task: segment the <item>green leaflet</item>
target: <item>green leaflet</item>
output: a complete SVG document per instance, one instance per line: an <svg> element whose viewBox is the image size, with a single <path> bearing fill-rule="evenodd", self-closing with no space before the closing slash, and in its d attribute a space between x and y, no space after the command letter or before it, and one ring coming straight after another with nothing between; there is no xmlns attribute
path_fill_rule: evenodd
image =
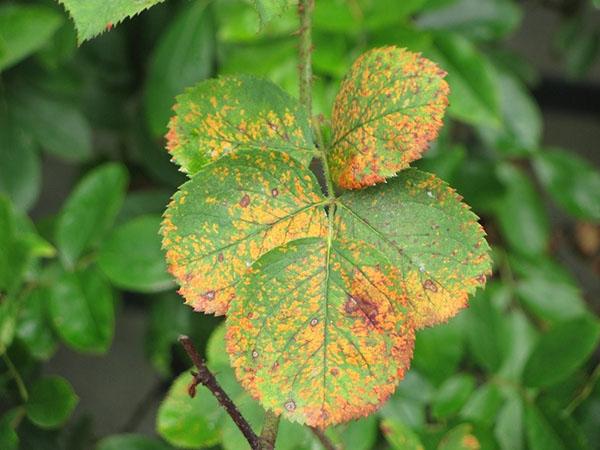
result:
<svg viewBox="0 0 600 450"><path fill-rule="evenodd" d="M477 223L477 216L469 210L455 191L435 176L409 168L387 184L373 187L366 190L348 192L340 197L336 218L337 233L345 237L372 243L389 258L390 262L402 272L402 289L408 299L408 307L417 328L431 325L445 321L466 306L468 297L476 288L485 284L486 277L491 271L491 264L488 254L489 250L482 227Z"/></svg>
<svg viewBox="0 0 600 450"><path fill-rule="evenodd" d="M326 226L324 212L318 206L324 203L318 184L310 171L284 153L244 151L228 155L197 173L192 179L182 186L169 205L162 225L163 243L170 272L175 276L181 286L180 292L194 309L224 315L230 302L235 296L235 285L255 260L268 251L293 239L323 235Z"/></svg>
<svg viewBox="0 0 600 450"><path fill-rule="evenodd" d="M271 82L248 76L228 76L215 80L209 80L199 84L177 97L176 113L170 121L167 148L183 171L191 176L206 164L219 158L226 154L242 150L274 150L287 153L307 165L315 154L309 119L299 103Z"/></svg>
<svg viewBox="0 0 600 450"><path fill-rule="evenodd" d="M379 407L392 393L408 367L415 336L406 315L397 274L382 254L365 243L332 241L321 237L295 241L272 251L259 260L244 279L239 289L240 297L232 304L227 320L227 349L242 385L267 408L291 420L322 427L367 415Z"/></svg>
<svg viewBox="0 0 600 450"><path fill-rule="evenodd" d="M257 11L259 15L261 23L261 27L265 25L273 19L281 15L289 8L296 3L296 0L246 0L251 2Z"/></svg>
<svg viewBox="0 0 600 450"><path fill-rule="evenodd" d="M86 41L122 22L126 18L131 17L165 0L57 0L62 4L69 13L75 23L77 30L79 43Z"/></svg>
<svg viewBox="0 0 600 450"><path fill-rule="evenodd" d="M408 166L410 162L420 158L441 127L443 114L447 104L448 86L443 79L445 73L437 65L415 53L394 47L387 47L372 50L362 55L353 65L341 86L334 105L332 118L333 136L329 157L333 180L341 187L355 189L381 182Z"/></svg>

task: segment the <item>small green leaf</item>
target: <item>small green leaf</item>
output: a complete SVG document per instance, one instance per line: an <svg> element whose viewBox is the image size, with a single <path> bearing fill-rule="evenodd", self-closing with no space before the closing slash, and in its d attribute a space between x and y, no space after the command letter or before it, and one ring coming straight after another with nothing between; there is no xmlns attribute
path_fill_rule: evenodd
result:
<svg viewBox="0 0 600 450"><path fill-rule="evenodd" d="M72 387L68 381L61 377L55 376L49 376L38 380L32 386L29 392L29 397L25 406L28 418L37 425L43 428L56 428L62 425L71 415L79 400Z"/></svg>
<svg viewBox="0 0 600 450"><path fill-rule="evenodd" d="M127 173L124 167L113 163L108 163L95 169L87 174L77 185L67 199L56 225L56 240L61 258L68 267L73 267L80 255L100 238L112 224L120 208L124 198L127 181Z"/></svg>
<svg viewBox="0 0 600 450"><path fill-rule="evenodd" d="M158 215L162 213L170 198L170 191L167 189L147 189L128 192L124 200L123 205L116 219L116 223L120 225L130 221L141 216L154 214Z"/></svg>
<svg viewBox="0 0 600 450"><path fill-rule="evenodd" d="M439 62L440 66L448 72L447 79L450 89L448 114L453 117L473 125L485 125L494 128L500 128L500 99L494 69L490 62L467 40L457 35L450 33L440 33L435 39L435 50L430 52L431 57Z"/></svg>
<svg viewBox="0 0 600 450"><path fill-rule="evenodd" d="M400 173L386 184L359 191L347 192L339 198L336 226L338 233L344 236L374 244L395 265L401 269L403 281L403 291L407 297L415 326L420 328L442 322L453 316L467 304L468 296L484 283L491 270L491 262L488 254L489 248L484 238L484 231L477 221L477 217L461 201L456 192L435 176L411 168Z"/></svg>
<svg viewBox="0 0 600 450"><path fill-rule="evenodd" d="M501 233L511 247L517 252L533 256L545 253L549 242L550 226L546 212L540 196L531 182L531 178L513 165L506 163L498 166L497 173L505 187L505 195L497 204L495 208L497 218Z"/></svg>
<svg viewBox="0 0 600 450"><path fill-rule="evenodd" d="M469 424L461 424L450 430L442 439L437 449L440 450L478 450L482 449L481 445L477 437L473 433L473 426Z"/></svg>
<svg viewBox="0 0 600 450"><path fill-rule="evenodd" d="M464 337L463 327L459 321L452 320L447 323L439 324L439 325L421 330L417 333L413 363L414 367L420 371L431 382L435 384L439 384L456 372L459 364L465 352Z"/></svg>
<svg viewBox="0 0 600 450"><path fill-rule="evenodd" d="M546 150L537 154L534 160L534 168L541 182L556 202L567 212L577 218L585 220L600 221L600 172L585 160L574 154L559 150Z"/></svg>
<svg viewBox="0 0 600 450"><path fill-rule="evenodd" d="M4 450L18 450L19 446L19 438L13 424L14 420L18 413L18 409L13 409L5 413L0 419L0 447Z"/></svg>
<svg viewBox="0 0 600 450"><path fill-rule="evenodd" d="M188 387L193 377L187 372L179 376L172 385L165 399L159 408L157 418L157 432L168 442L178 447L185 448L211 447L220 441L219 423L223 413L214 396L204 386L198 386L195 397L191 398L188 392Z"/></svg>
<svg viewBox="0 0 600 450"><path fill-rule="evenodd" d="M225 313L231 300L235 297L235 286L254 261L271 249L294 239L322 235L326 228L324 211L320 207L324 201L314 175L284 153L244 151L229 155L206 167L180 188L166 211L162 227L163 244L169 269L181 286L180 292L194 309L220 315Z"/></svg>
<svg viewBox="0 0 600 450"><path fill-rule="evenodd" d="M261 27L264 26L272 20L283 14L290 7L295 4L295 0L246 0L253 4L259 15L261 22Z"/></svg>
<svg viewBox="0 0 600 450"><path fill-rule="evenodd" d="M106 30L109 30L127 18L136 15L145 10L165 0L87 0L83 1L79 0L58 0L65 8L69 13L75 23L78 33L78 39L80 44Z"/></svg>
<svg viewBox="0 0 600 450"><path fill-rule="evenodd" d="M174 20L160 37L157 46L152 55L145 88L144 106L146 118L150 129L156 136L162 136L166 132L175 96L183 92L186 87L191 86L211 75L214 69L215 47L215 31L212 18L207 8L207 1L199 0L187 5L182 9Z"/></svg>
<svg viewBox="0 0 600 450"><path fill-rule="evenodd" d="M164 443L155 439L146 436L134 434L121 434L107 437L101 440L97 445L96 450L169 450L172 448Z"/></svg>
<svg viewBox="0 0 600 450"><path fill-rule="evenodd" d="M387 441L393 450L424 450L424 447L419 438L410 428L401 422L388 419L384 419L381 424L381 429Z"/></svg>
<svg viewBox="0 0 600 450"><path fill-rule="evenodd" d="M500 450L523 450L524 446L524 408L523 401L518 392L512 392L504 405L497 415L496 422L494 429L494 434L499 444Z"/></svg>
<svg viewBox="0 0 600 450"><path fill-rule="evenodd" d="M63 20L60 14L48 7L39 5L23 5L5 4L0 7L0 72L39 50L60 26Z"/></svg>
<svg viewBox="0 0 600 450"><path fill-rule="evenodd" d="M141 216L113 230L102 243L98 257L98 265L112 283L121 288L141 292L155 292L165 290L173 286L173 281L167 272L166 266L161 248L161 240L159 234L161 220L159 216Z"/></svg>
<svg viewBox="0 0 600 450"><path fill-rule="evenodd" d="M560 438L556 432L551 426L538 408L533 404L526 404L526 410L525 427L527 434L527 441L531 450L567 450L568 448L565 443L561 442Z"/></svg>
<svg viewBox="0 0 600 450"><path fill-rule="evenodd" d="M596 348L600 339L600 324L596 318L590 315L557 323L546 333L541 336L526 364L523 375L525 384L532 387L544 387L553 385L565 379L583 364ZM570 344L565 345L566 341Z"/></svg>
<svg viewBox="0 0 600 450"><path fill-rule="evenodd" d="M435 417L439 419L447 418L456 413L464 406L475 388L475 379L470 375L464 374L460 374L447 379L440 387L438 392L433 400L432 407L432 412Z"/></svg>
<svg viewBox="0 0 600 450"><path fill-rule="evenodd" d="M177 97L176 112L169 124L167 148L182 170L191 176L198 172L203 166L228 154L244 150L276 151L287 153L307 166L315 152L310 124L305 112L298 102L272 83L249 76L229 76L200 83Z"/></svg>
<svg viewBox="0 0 600 450"><path fill-rule="evenodd" d="M332 119L333 136L329 156L331 172L334 182L344 188L356 189L382 182L408 166L410 162L420 158L441 127L443 114L448 103L448 85L442 78L446 75L437 65L415 53L395 47L386 47L369 51L357 59L342 83L334 104Z"/></svg>
<svg viewBox="0 0 600 450"><path fill-rule="evenodd" d="M109 348L114 332L114 311L113 298L110 287L101 275L96 271L89 269L84 272L69 273L63 272L50 288L50 315L56 331L64 342L76 350L84 352L103 353Z"/></svg>
<svg viewBox="0 0 600 450"><path fill-rule="evenodd" d="M503 403L503 397L499 387L491 383L487 383L477 389L469 399L460 412L461 417L468 420L487 427L492 426L496 421L500 409Z"/></svg>
<svg viewBox="0 0 600 450"><path fill-rule="evenodd" d="M538 333L522 311L516 310L509 315L507 327L508 329L508 341L504 361L498 373L502 377L512 381L520 382L523 369L531 353L536 342Z"/></svg>
<svg viewBox="0 0 600 450"><path fill-rule="evenodd" d="M48 288L36 288L28 293L21 299L16 334L20 340L24 343L32 356L38 359L45 360L49 359L54 353L57 347L57 340L51 326L50 318L48 314L49 292Z"/></svg>

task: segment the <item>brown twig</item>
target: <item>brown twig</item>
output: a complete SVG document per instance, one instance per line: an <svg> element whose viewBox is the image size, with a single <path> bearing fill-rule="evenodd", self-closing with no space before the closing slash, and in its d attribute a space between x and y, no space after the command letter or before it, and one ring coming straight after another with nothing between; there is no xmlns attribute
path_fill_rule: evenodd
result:
<svg viewBox="0 0 600 450"><path fill-rule="evenodd" d="M319 440L323 446L326 450L342 450L335 445L331 442L331 441L326 435L323 430L320 429L315 427L310 427L313 433Z"/></svg>
<svg viewBox="0 0 600 450"><path fill-rule="evenodd" d="M261 445L261 441L248 422L242 415L227 393L224 391L195 348L190 338L186 336L180 336L179 341L192 361L198 372L194 374L194 378L192 383L189 388L189 393L192 398L195 394L196 385L201 384L211 391L220 404L227 412L247 440L253 450L262 450Z"/></svg>

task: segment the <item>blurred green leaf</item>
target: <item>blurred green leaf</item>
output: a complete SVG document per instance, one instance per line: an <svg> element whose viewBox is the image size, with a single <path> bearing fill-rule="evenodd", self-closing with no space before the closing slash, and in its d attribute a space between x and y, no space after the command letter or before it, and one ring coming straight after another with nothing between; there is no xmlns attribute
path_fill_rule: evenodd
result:
<svg viewBox="0 0 600 450"><path fill-rule="evenodd" d="M463 374L458 374L445 380L439 389L433 400L432 407L433 416L439 419L444 419L458 412L465 404L475 388L475 380L471 375Z"/></svg>
<svg viewBox="0 0 600 450"><path fill-rule="evenodd" d="M464 419L489 427L496 421L500 409L503 403L503 397L499 387L492 383L486 383L475 391L461 410L460 414Z"/></svg>
<svg viewBox="0 0 600 450"><path fill-rule="evenodd" d="M65 8L75 23L78 33L78 39L80 44L89 39L115 26L125 19L135 15L156 4L164 0L87 0L83 2L80 0L58 0Z"/></svg>
<svg viewBox="0 0 600 450"><path fill-rule="evenodd" d="M506 402L498 414L496 420L496 424L494 430L495 435L501 450L522 450L524 447L524 418L523 401L518 392L511 392Z"/></svg>
<svg viewBox="0 0 600 450"><path fill-rule="evenodd" d="M497 202L503 197L506 191L504 184L500 181L495 171L495 162L491 160L477 158L469 156L459 168L451 184L453 185L460 194L464 196L465 200L475 211L489 213L493 212Z"/></svg>
<svg viewBox="0 0 600 450"><path fill-rule="evenodd" d="M49 92L28 88L23 84L17 84L11 93L10 104L14 111L15 119L23 130L34 139L42 149L67 161L76 162L88 159L92 153L92 132L91 127L83 112L70 102Z"/></svg>
<svg viewBox="0 0 600 450"><path fill-rule="evenodd" d="M469 424L461 424L452 429L445 435L437 448L440 450L477 450L481 448L479 441L473 433L473 426Z"/></svg>
<svg viewBox="0 0 600 450"><path fill-rule="evenodd" d="M261 27L264 26L272 20L278 17L294 4L294 0L246 0L253 4L257 11L260 18Z"/></svg>
<svg viewBox="0 0 600 450"><path fill-rule="evenodd" d="M165 290L174 286L173 278L167 273L166 265L161 247L161 240L158 233L161 221L160 216L148 215L136 218L114 229L101 244L98 256L98 265L112 283L123 289L142 292L156 292Z"/></svg>
<svg viewBox="0 0 600 450"><path fill-rule="evenodd" d="M428 52L431 59L437 63L448 72L446 79L450 86L450 90L448 114L457 119L473 125L484 125L499 129L501 123L500 94L496 80L496 74L492 65L477 49L473 44L466 39L451 33L439 33L435 39L435 49Z"/></svg>
<svg viewBox="0 0 600 450"><path fill-rule="evenodd" d="M540 318L548 321L555 322L575 317L580 316L586 313L586 306L579 290L576 286L550 277L531 277L518 281L516 288L517 294L528 310Z"/></svg>
<svg viewBox="0 0 600 450"><path fill-rule="evenodd" d="M381 424L381 429L387 441L393 450L424 450L424 448L417 434L416 434L407 426L397 420L384 419Z"/></svg>
<svg viewBox="0 0 600 450"><path fill-rule="evenodd" d="M63 272L50 288L50 314L55 330L64 342L76 350L83 352L102 353L107 351L111 343L114 331L114 301L110 287L104 279L96 270L90 269L82 272Z"/></svg>
<svg viewBox="0 0 600 450"><path fill-rule="evenodd" d="M116 219L116 224L122 224L144 215L157 214L161 214L168 203L172 192L167 189L145 189L128 192L124 200L123 205Z"/></svg>
<svg viewBox="0 0 600 450"><path fill-rule="evenodd" d="M518 26L522 15L521 10L512 0L459 0L454 1L443 7L425 12L417 18L417 25L425 29L436 30L444 30L457 32L469 38L486 40L499 39L513 31Z"/></svg>
<svg viewBox="0 0 600 450"><path fill-rule="evenodd" d="M329 427L327 431L327 435L334 444L341 448L357 450L368 450L372 449L378 438L378 421L376 416L372 416L366 417L333 427ZM295 423L284 421L285 424L296 429L295 435L293 441L282 437L287 436L283 428L281 432L282 439L278 440L275 450L282 450L286 449L293 450L306 447L311 439L315 440L314 436L309 435L307 428Z"/></svg>
<svg viewBox="0 0 600 450"><path fill-rule="evenodd" d="M383 406L380 411L380 415L385 418L401 422L414 429L418 429L424 425L426 417L425 412L426 407L430 402L434 393L434 388L419 374L417 370L413 368L407 373L394 394Z"/></svg>
<svg viewBox="0 0 600 450"><path fill-rule="evenodd" d="M439 384L455 372L462 357L464 352L464 338L460 321L464 319L460 315L447 323L433 327L420 330L417 335L413 360L413 365L424 375L435 384Z"/></svg>
<svg viewBox="0 0 600 450"><path fill-rule="evenodd" d="M17 209L24 211L30 208L37 199L41 184L41 169L37 150L30 137L19 128L11 115L3 112L0 106L0 193L5 193Z"/></svg>
<svg viewBox="0 0 600 450"><path fill-rule="evenodd" d="M583 317L556 323L550 330L541 336L528 360L524 370L524 381L527 386L536 387L550 386L563 380L580 367L597 347L600 337L600 324L594 316L583 316Z"/></svg>
<svg viewBox="0 0 600 450"><path fill-rule="evenodd" d="M559 29L555 39L555 46L559 51L565 63L566 68L569 74L575 77L583 77L590 69L600 54L600 33L595 22L589 18L589 14L583 13L567 15ZM585 7L580 9L585 12Z"/></svg>
<svg viewBox="0 0 600 450"><path fill-rule="evenodd" d="M179 336L183 334L188 334L191 324L190 316L192 311L189 307L183 304L178 296L172 293L166 293L151 299L150 313L148 327L145 342L146 353L151 362L161 375L166 376L170 375L171 371L171 346L176 343ZM229 360L222 347L217 354L226 359L226 368L229 364ZM214 330L208 343L210 347L213 336L218 332Z"/></svg>
<svg viewBox="0 0 600 450"><path fill-rule="evenodd" d="M534 99L527 89L515 76L499 71L497 79L500 96L501 111L504 124L503 129L480 128L480 133L490 145L508 155L525 156L537 150L541 142L542 128L542 119L541 112Z"/></svg>
<svg viewBox="0 0 600 450"><path fill-rule="evenodd" d="M35 52L45 45L47 41L63 22L61 15L49 7L38 5L9 4L0 5L0 72L13 65Z"/></svg>
<svg viewBox="0 0 600 450"><path fill-rule="evenodd" d="M4 297L0 305L0 355L4 354L12 344L16 329L16 323L18 311L18 303L14 296L10 297Z"/></svg>
<svg viewBox="0 0 600 450"><path fill-rule="evenodd" d="M50 299L49 289L42 287L38 287L27 293L21 300L16 331L17 337L24 343L31 355L35 358L42 360L47 360L53 355L57 347L57 340L51 326L48 309Z"/></svg>
<svg viewBox="0 0 600 450"><path fill-rule="evenodd" d="M530 450L566 450L571 448L568 443L562 442L560 438L550 425L537 407L533 404L526 404L526 415L525 422L528 442Z"/></svg>
<svg viewBox="0 0 600 450"><path fill-rule="evenodd" d="M540 181L552 197L563 209L576 218L600 222L600 172L586 161L574 154L565 151L552 149L543 151L537 154L534 160L534 167Z"/></svg>
<svg viewBox="0 0 600 450"><path fill-rule="evenodd" d="M507 327L509 342L503 364L498 374L502 377L514 381L520 381L523 369L532 351L537 339L537 332L533 326L522 311L518 310L514 310L509 314Z"/></svg>
<svg viewBox="0 0 600 450"><path fill-rule="evenodd" d="M68 381L61 377L55 376L49 376L37 380L32 386L29 392L29 397L26 404L27 417L34 423L43 428L56 428L63 424L71 415L79 400L72 387Z"/></svg>
<svg viewBox="0 0 600 450"><path fill-rule="evenodd" d="M545 252L548 246L550 227L544 206L535 188L527 175L517 168L507 163L498 166L497 174L505 187L506 193L496 206L496 216L501 233L508 243L515 251L529 255L537 255Z"/></svg>
<svg viewBox="0 0 600 450"><path fill-rule="evenodd" d="M19 414L19 410L13 409L5 413L0 419L0 447L4 450L17 450L19 446L19 438L13 424L15 417Z"/></svg>
<svg viewBox="0 0 600 450"><path fill-rule="evenodd" d="M168 442L180 448L201 448L210 447L218 443L220 439L219 425L223 412L213 395L203 386L198 386L195 397L191 398L188 392L188 387L193 377L186 371L174 381L165 399L158 410L157 423L157 431Z"/></svg>
<svg viewBox="0 0 600 450"><path fill-rule="evenodd" d="M155 136L161 136L165 134L175 100L175 96L181 94L185 88L193 86L198 82L211 76L214 68L215 50L215 27L206 1L199 0L185 6L161 36L152 56L146 82L144 102L145 113L149 128Z"/></svg>
<svg viewBox="0 0 600 450"><path fill-rule="evenodd" d="M133 434L121 434L107 437L101 440L97 445L96 450L169 450L171 447L156 439L141 435Z"/></svg>
<svg viewBox="0 0 600 450"><path fill-rule="evenodd" d="M69 267L73 267L84 250L96 243L112 224L123 202L127 181L127 173L124 167L117 164L110 163L98 167L88 173L75 187L67 199L56 225L56 240L62 261Z"/></svg>

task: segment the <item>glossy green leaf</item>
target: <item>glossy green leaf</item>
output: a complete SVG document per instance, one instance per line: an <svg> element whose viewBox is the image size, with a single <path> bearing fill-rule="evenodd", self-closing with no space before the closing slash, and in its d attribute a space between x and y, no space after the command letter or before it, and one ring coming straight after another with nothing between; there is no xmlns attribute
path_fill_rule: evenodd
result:
<svg viewBox="0 0 600 450"><path fill-rule="evenodd" d="M45 360L49 359L54 353L57 347L57 340L52 328L48 310L50 298L48 288L38 288L29 292L21 300L16 331L17 337L25 344L31 355L38 359Z"/></svg>
<svg viewBox="0 0 600 450"><path fill-rule="evenodd" d="M55 237L62 261L68 266L72 267L84 251L97 242L112 224L120 208L124 198L127 181L127 173L124 167L112 163L108 163L89 172L76 186L66 201L57 223Z"/></svg>
<svg viewBox="0 0 600 450"><path fill-rule="evenodd" d="M322 235L326 228L324 211L319 207L325 203L314 175L284 153L245 151L226 156L202 170L180 188L166 211L162 227L163 241L169 269L181 286L180 292L189 304L197 310L224 315L235 294L235 286L254 261L271 249L294 239Z"/></svg>
<svg viewBox="0 0 600 450"><path fill-rule="evenodd" d="M315 152L309 120L300 104L279 88L270 82L248 76L232 76L203 82L188 90L177 98L176 113L170 121L167 147L174 159L189 176L194 175L206 164L222 157L227 154L245 150L276 151L286 153L307 165Z"/></svg>
<svg viewBox="0 0 600 450"><path fill-rule="evenodd" d="M492 65L469 41L457 35L450 33L444 33L435 37L435 49L429 52L432 58L437 61L442 68L448 72L447 81L450 86L449 106L448 111L449 115L457 119L473 125L484 125L499 129L500 123L500 95L496 81L496 74Z"/></svg>
<svg viewBox="0 0 600 450"><path fill-rule="evenodd" d="M479 450L483 448L478 439L473 433L473 426L469 424L461 424L450 430L442 439L437 449L440 450Z"/></svg>
<svg viewBox="0 0 600 450"><path fill-rule="evenodd" d="M443 7L428 11L419 16L416 24L424 29L454 31L470 38L487 40L498 39L508 34L518 26L522 15L519 7L510 0L456 0Z"/></svg>
<svg viewBox="0 0 600 450"><path fill-rule="evenodd" d="M531 181L530 177L514 166L505 163L498 167L498 175L506 190L504 197L496 204L496 216L502 235L514 250L525 255L538 255L544 253L548 247L550 228L549 221L542 200Z"/></svg>
<svg viewBox="0 0 600 450"><path fill-rule="evenodd" d="M574 154L561 150L546 150L537 154L534 160L534 167L539 179L555 201L566 211L577 218L585 220L600 221L600 172L585 160Z"/></svg>
<svg viewBox="0 0 600 450"><path fill-rule="evenodd" d="M518 281L516 288L516 292L526 308L538 317L552 322L556 322L584 315L586 312L586 305L578 288L573 284L551 277L531 277Z"/></svg>
<svg viewBox="0 0 600 450"><path fill-rule="evenodd" d="M356 189L382 182L408 166L410 162L420 158L441 127L443 115L448 102L448 86L443 78L445 74L437 65L415 53L395 47L373 49L358 58L343 81L333 107L332 121L333 135L328 159L334 182L344 188Z"/></svg>
<svg viewBox="0 0 600 450"><path fill-rule="evenodd" d="M446 380L440 387L433 400L432 407L432 412L435 417L439 419L446 418L458 412L466 403L475 388L475 380L471 375L463 374L458 374Z"/></svg>
<svg viewBox="0 0 600 450"><path fill-rule="evenodd" d="M107 437L101 440L97 445L96 450L170 450L171 447L161 441L146 436L135 434L120 434Z"/></svg>
<svg viewBox="0 0 600 450"><path fill-rule="evenodd" d="M71 415L79 400L72 387L66 379L56 376L49 376L37 380L31 387L29 391L29 396L25 406L28 418L37 425L43 428L56 428L63 424Z"/></svg>
<svg viewBox="0 0 600 450"><path fill-rule="evenodd" d="M92 268L85 271L73 273L63 272L50 288L49 311L56 332L66 344L81 352L102 353L107 351L111 343L114 331L114 312L113 297L110 287L101 275Z"/></svg>
<svg viewBox="0 0 600 450"><path fill-rule="evenodd" d="M398 421L386 419L381 422L381 429L387 441L393 450L425 450L417 434L414 433L409 427Z"/></svg>
<svg viewBox="0 0 600 450"><path fill-rule="evenodd" d="M349 192L340 197L336 217L337 233L346 237L374 244L402 273L402 286L409 303L409 310L416 327L420 328L445 321L467 305L468 296L485 283L486 276L490 274L491 266L483 229L477 222L477 218L461 200L456 192L435 176L412 169L399 173L397 177L386 184L359 191Z"/></svg>
<svg viewBox="0 0 600 450"><path fill-rule="evenodd" d="M136 15L150 7L164 0L161 0L58 0L65 8L73 20L77 29L79 44L117 25L125 19Z"/></svg>
<svg viewBox="0 0 600 450"><path fill-rule="evenodd" d="M204 0L198 0L186 6L179 14L161 36L158 44L152 56L145 88L144 106L146 118L150 129L156 136L162 136L167 130L167 125L171 114L175 96L183 92L185 88L209 77L213 73L215 54L215 31L211 15Z"/></svg>
<svg viewBox="0 0 600 450"><path fill-rule="evenodd" d="M0 71L10 67L40 49L60 26L63 21L62 17L53 9L40 5L9 4L0 6Z"/></svg>
<svg viewBox="0 0 600 450"><path fill-rule="evenodd" d="M600 322L592 315L556 323L548 332L542 334L526 364L523 375L525 384L532 387L541 387L550 386L564 380L584 363L597 347L600 340Z"/></svg>
<svg viewBox="0 0 600 450"><path fill-rule="evenodd" d="M173 281L167 272L164 256L161 250L161 241L159 233L161 217L152 215L139 217L114 229L101 244L98 256L98 265L112 283L121 288L141 292L155 292L165 290L173 286Z"/></svg>
<svg viewBox="0 0 600 450"><path fill-rule="evenodd" d="M19 128L17 123L9 114L0 112L0 193L6 194L16 208L23 211L29 209L37 199L41 184L41 170L38 152L31 138Z"/></svg>
<svg viewBox="0 0 600 450"><path fill-rule="evenodd" d="M363 243L328 242L325 238L310 238L296 241L274 249L256 262L240 287L240 296L231 305L227 319L227 349L237 376L243 386L267 408L293 421L321 427L366 415L376 409L395 389L409 362L414 338L399 292L400 284L393 269L382 254Z"/></svg>
<svg viewBox="0 0 600 450"><path fill-rule="evenodd" d="M213 395L204 386L198 386L195 397L191 398L188 391L188 387L193 377L187 372L180 375L172 385L165 399L158 410L157 423L157 431L168 442L181 448L199 448L210 447L217 444L220 439L219 422L223 413Z"/></svg>

